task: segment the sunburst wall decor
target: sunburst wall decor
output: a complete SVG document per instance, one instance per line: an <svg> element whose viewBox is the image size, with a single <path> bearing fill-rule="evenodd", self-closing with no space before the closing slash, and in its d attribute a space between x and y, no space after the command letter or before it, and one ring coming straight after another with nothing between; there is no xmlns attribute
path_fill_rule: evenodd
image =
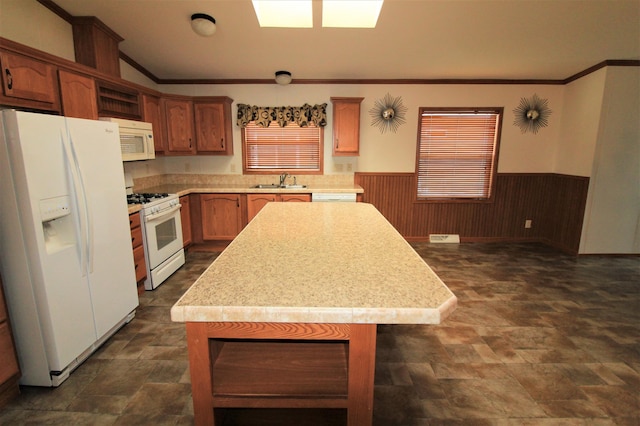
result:
<svg viewBox="0 0 640 426"><path fill-rule="evenodd" d="M374 105L369 112L372 118L372 121L371 125L378 127L383 135L386 131L391 130L395 133L401 124L405 123L405 115L407 108L403 105L401 96L393 98L388 92L383 99L376 100Z"/></svg>
<svg viewBox="0 0 640 426"><path fill-rule="evenodd" d="M522 98L518 107L513 110L515 116L513 125L520 127L522 133L531 132L536 134L540 128L548 126L548 118L552 111L548 107L548 100L539 98L535 93L530 99Z"/></svg>

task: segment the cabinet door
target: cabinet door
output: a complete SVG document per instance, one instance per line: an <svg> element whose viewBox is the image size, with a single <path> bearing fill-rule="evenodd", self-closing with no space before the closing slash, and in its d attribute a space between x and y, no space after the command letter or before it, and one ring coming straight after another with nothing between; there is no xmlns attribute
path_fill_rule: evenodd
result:
<svg viewBox="0 0 640 426"><path fill-rule="evenodd" d="M162 118L161 101L159 97L145 94L143 97L143 120L152 124L154 146L156 154L164 154L165 150L164 142L166 130Z"/></svg>
<svg viewBox="0 0 640 426"><path fill-rule="evenodd" d="M208 194L200 196L203 240L226 240L235 238L242 229L242 219L240 198L240 194Z"/></svg>
<svg viewBox="0 0 640 426"><path fill-rule="evenodd" d="M193 142L193 114L191 101L181 100L165 99L163 103L165 119L167 131L166 135L167 139L167 152L175 154L193 154L195 150Z"/></svg>
<svg viewBox="0 0 640 426"><path fill-rule="evenodd" d="M0 280L0 360L2 360L0 363L0 405L5 400L2 395L4 385L7 380L17 376L20 372L15 350L14 343L9 323L4 297L2 280ZM15 390L17 394L18 387L16 379Z"/></svg>
<svg viewBox="0 0 640 426"><path fill-rule="evenodd" d="M275 194L247 194L247 211L248 221L250 222L261 209L269 202L274 202L278 201L278 196Z"/></svg>
<svg viewBox="0 0 640 426"><path fill-rule="evenodd" d="M359 140L360 118L360 104L364 98L331 98L333 105L333 156L345 155L352 156L359 155Z"/></svg>
<svg viewBox="0 0 640 426"><path fill-rule="evenodd" d="M280 198L282 202L311 202L311 194L281 194Z"/></svg>
<svg viewBox="0 0 640 426"><path fill-rule="evenodd" d="M63 116L70 117L83 118L97 120L98 116L97 93L94 79L86 76L64 70L59 70L59 81Z"/></svg>
<svg viewBox="0 0 640 426"><path fill-rule="evenodd" d="M13 106L21 106L56 111L60 111L60 104L56 69L53 65L21 55L7 52L0 52L0 60L2 67L1 75L3 88L0 98L0 103Z"/></svg>
<svg viewBox="0 0 640 426"><path fill-rule="evenodd" d="M183 239L183 247L185 247L192 243L191 220L191 216L190 199L188 195L186 195L179 198L181 206L181 219Z"/></svg>
<svg viewBox="0 0 640 426"><path fill-rule="evenodd" d="M196 133L196 145L198 153L206 153L230 155L233 154L233 146L231 132L227 133L227 125L231 118L225 112L225 103L196 103L194 106L194 113Z"/></svg>

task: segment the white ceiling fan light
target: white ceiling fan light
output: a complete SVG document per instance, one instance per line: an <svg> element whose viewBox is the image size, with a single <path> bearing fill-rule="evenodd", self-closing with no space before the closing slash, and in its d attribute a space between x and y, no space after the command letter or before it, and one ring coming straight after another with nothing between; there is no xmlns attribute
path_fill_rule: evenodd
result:
<svg viewBox="0 0 640 426"><path fill-rule="evenodd" d="M275 71L275 80L278 84L283 85L288 85L292 80L292 76L290 72L285 70Z"/></svg>
<svg viewBox="0 0 640 426"><path fill-rule="evenodd" d="M214 18L207 14L201 13L196 13L191 15L191 26L194 32L199 35L205 37L212 36L216 31L216 22Z"/></svg>

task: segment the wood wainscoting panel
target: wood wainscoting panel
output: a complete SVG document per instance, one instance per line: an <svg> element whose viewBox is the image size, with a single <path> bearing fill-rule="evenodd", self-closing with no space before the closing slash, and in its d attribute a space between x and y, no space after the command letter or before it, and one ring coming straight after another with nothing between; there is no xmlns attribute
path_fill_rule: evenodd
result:
<svg viewBox="0 0 640 426"><path fill-rule="evenodd" d="M494 195L491 202L476 203L416 202L414 173L355 173L355 183L364 187L363 201L374 205L405 238L413 240L428 240L430 234L459 234L462 241L541 241L568 252L577 254L579 246L589 178L545 173L503 173L497 175ZM532 220L532 228L525 228L525 220Z"/></svg>

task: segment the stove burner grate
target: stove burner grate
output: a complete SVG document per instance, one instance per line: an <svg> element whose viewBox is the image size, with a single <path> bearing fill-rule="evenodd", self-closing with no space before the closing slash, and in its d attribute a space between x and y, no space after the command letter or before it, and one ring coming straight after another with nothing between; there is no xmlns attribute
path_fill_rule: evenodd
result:
<svg viewBox="0 0 640 426"><path fill-rule="evenodd" d="M165 198L169 196L169 193L136 193L132 194L127 194L127 204L145 204Z"/></svg>

